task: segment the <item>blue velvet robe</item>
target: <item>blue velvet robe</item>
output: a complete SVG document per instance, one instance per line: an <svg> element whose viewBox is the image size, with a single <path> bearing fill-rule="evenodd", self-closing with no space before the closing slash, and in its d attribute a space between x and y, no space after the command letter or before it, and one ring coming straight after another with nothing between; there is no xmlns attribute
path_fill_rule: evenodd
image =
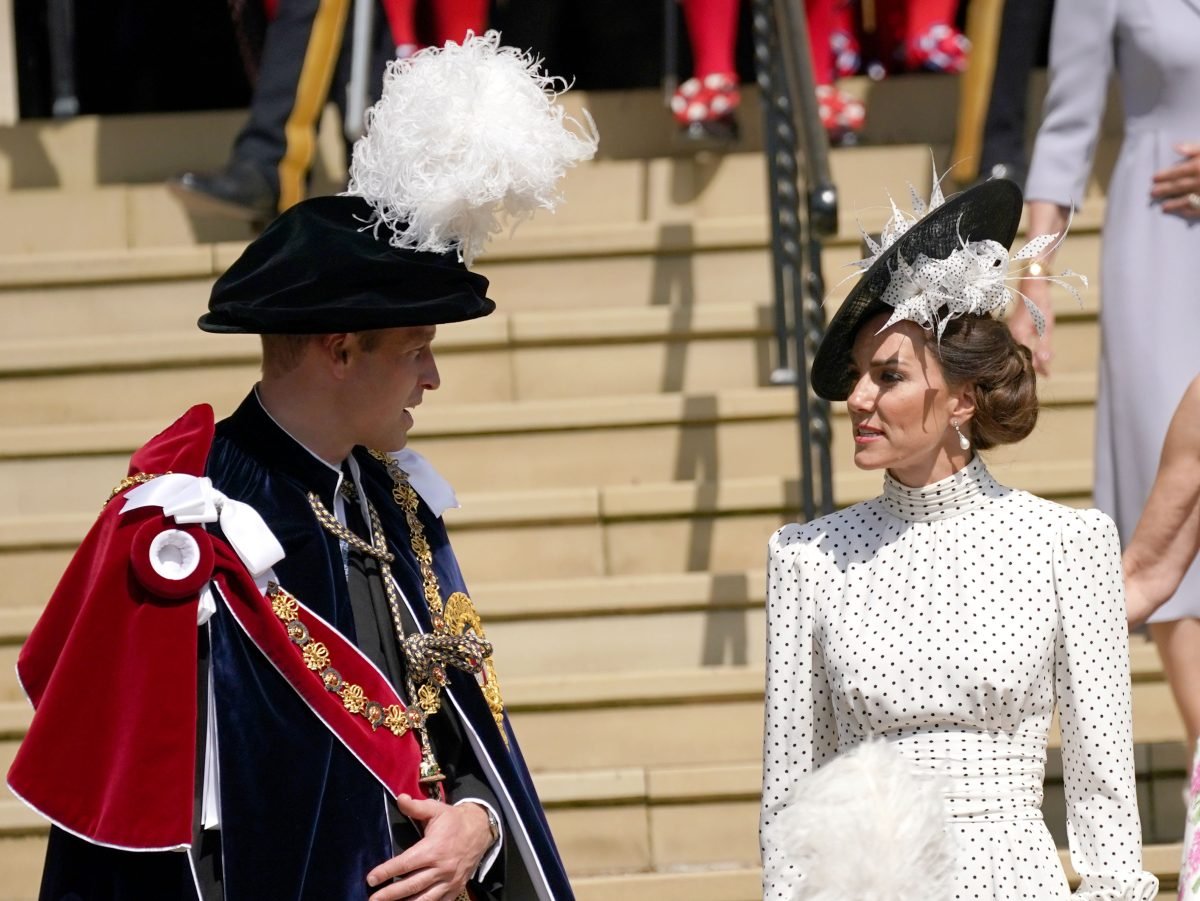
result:
<svg viewBox="0 0 1200 901"><path fill-rule="evenodd" d="M258 650L222 603L208 623L218 750L220 814L218 868L224 901L350 901L368 898L365 873L395 854L386 790L313 713ZM356 635L340 545L315 519L306 495L312 490L332 511L339 475L275 425L252 393L232 416L218 424L207 472L217 490L250 505L262 516L287 553L274 569L278 582L349 638ZM546 898L567 901L574 898L516 740L506 723L507 747L473 676L452 669L441 717L453 717L466 740L462 767L445 767L452 801L460 774L465 783L477 774L486 782L504 823L504 854L484 879L485 896L524 901ZM94 847L55 829L48 854L41 901L134 901L196 897L185 855L126 852ZM404 515L391 496L392 480L383 466L358 447L360 486L379 512L395 561L391 568L413 619L423 631L431 628ZM419 511L444 597L466 589L442 522L422 502Z"/></svg>

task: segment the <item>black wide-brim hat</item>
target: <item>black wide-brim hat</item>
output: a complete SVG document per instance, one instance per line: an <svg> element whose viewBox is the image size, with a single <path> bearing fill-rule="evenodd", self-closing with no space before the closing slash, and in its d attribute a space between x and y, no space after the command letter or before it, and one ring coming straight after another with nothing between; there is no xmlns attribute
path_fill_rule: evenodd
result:
<svg viewBox="0 0 1200 901"><path fill-rule="evenodd" d="M965 242L991 240L1010 248L1018 230L1023 201L1021 189L1009 179L992 179L953 196L916 222L870 266L853 288L834 316L814 357L811 372L811 383L814 393L828 400L846 400L853 387L850 371L853 343L862 324L880 313L891 312L892 308L880 299L887 288L898 265L897 257L912 265L921 253L931 259L946 259Z"/></svg>
<svg viewBox="0 0 1200 901"><path fill-rule="evenodd" d="M368 227L374 211L365 199L355 196L324 196L297 203L274 220L214 285L209 302L209 312L199 318L199 327L211 333L320 334L453 323L486 316L496 308L487 296L488 279L469 271L453 250L443 254L394 248L388 243L389 229Z"/></svg>

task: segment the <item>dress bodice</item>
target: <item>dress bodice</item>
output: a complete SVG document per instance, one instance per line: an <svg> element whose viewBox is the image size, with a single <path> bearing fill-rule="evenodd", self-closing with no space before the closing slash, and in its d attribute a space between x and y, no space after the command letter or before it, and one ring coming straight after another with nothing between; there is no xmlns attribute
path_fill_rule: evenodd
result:
<svg viewBox="0 0 1200 901"><path fill-rule="evenodd" d="M1053 586L1051 540L1029 540L1029 525L1015 526L1023 496L998 485L978 458L954 476L922 488L907 488L888 475L879 501L864 506L859 521L881 538L869 564L849 566L840 580L818 588L814 613L814 652L820 655L835 717L838 747L846 749L870 737L886 737L911 750L922 768L951 780L951 810L977 814L1039 807L1046 746L1054 705L1053 675L1058 612Z"/></svg>
<svg viewBox="0 0 1200 901"><path fill-rule="evenodd" d="M1101 513L1064 507L998 484L978 458L947 479L914 490L887 477L882 496L807 524L786 527L773 538L768 595L768 688L763 811L764 875L767 899L790 898L786 852L772 844L774 823L794 792L803 791L801 776L871 737L894 743L919 771L941 777L949 819L967 842L988 849L960 860L959 897L1011 901L1067 897L1067 887L1040 813L1043 773L1051 722L1057 703L1062 723L1064 770L1073 835L1073 863L1085 878L1083 899L1114 901L1127 889L1144 893L1154 880L1141 874L1139 825L1133 788L1128 662L1119 548L1112 522Z"/></svg>
<svg viewBox="0 0 1200 901"><path fill-rule="evenodd" d="M1120 82L1127 134L1134 134L1146 131L1168 132L1174 140L1195 140L1200 133L1200 109L1195 98L1200 86L1200 53L1196 50L1200 35L1200 0L1154 0L1150 2L1125 2L1116 4L1113 40L1115 70Z"/></svg>

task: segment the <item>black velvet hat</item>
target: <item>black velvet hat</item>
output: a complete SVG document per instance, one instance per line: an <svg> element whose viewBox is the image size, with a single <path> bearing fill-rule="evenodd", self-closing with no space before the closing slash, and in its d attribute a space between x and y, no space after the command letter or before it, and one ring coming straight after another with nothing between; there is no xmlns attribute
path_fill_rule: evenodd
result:
<svg viewBox="0 0 1200 901"><path fill-rule="evenodd" d="M916 222L875 260L853 288L834 316L815 355L811 371L811 386L817 395L829 400L845 400L853 387L849 374L853 344L858 331L869 318L894 309L881 299L898 266L898 257L911 265L921 253L931 259L946 259L965 242L991 240L1009 248L1015 238L1022 211L1022 192L1014 182L1003 179L992 179L951 197Z"/></svg>
<svg viewBox="0 0 1200 901"><path fill-rule="evenodd" d="M437 253L395 248L388 243L389 229L368 227L374 212L370 204L359 196L327 196L309 199L290 208L271 223L214 285L207 313L199 318L199 328L215 333L314 334L451 323L487 316L496 306L486 295L489 280L468 270L455 251Z"/></svg>

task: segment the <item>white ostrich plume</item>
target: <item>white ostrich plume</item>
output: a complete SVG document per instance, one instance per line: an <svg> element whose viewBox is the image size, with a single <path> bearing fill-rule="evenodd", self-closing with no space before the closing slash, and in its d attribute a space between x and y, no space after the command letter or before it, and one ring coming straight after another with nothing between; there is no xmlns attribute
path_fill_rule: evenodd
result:
<svg viewBox="0 0 1200 901"><path fill-rule="evenodd" d="M567 83L540 72L540 61L514 48L500 46L500 33L491 30L482 36L468 35L461 45L452 42L388 64L381 100L367 112L366 134L355 143L347 194L364 197L374 210L365 227L390 230L389 243L398 248L444 253L454 248L468 266L507 219L514 227L540 208L553 210L561 198L556 186L566 169L594 156L598 140L592 120L585 112L586 125L568 116L555 101Z"/></svg>
<svg viewBox="0 0 1200 901"><path fill-rule="evenodd" d="M869 741L838 757L800 782L796 790L797 801L780 814L783 819L780 851L795 863L802 876L793 901L948 901L952 898L955 863L955 841L946 827L946 811L939 779L914 773L912 763L886 741Z"/></svg>
<svg viewBox="0 0 1200 901"><path fill-rule="evenodd" d="M880 298L895 309L880 331L901 320L913 321L941 337L949 320L968 313L983 315L995 312L1003 314L1015 296L1022 299L1040 337L1044 333L1045 317L1033 301L1012 283L1024 279L1047 281L1066 289L1082 307L1082 299L1074 286L1065 279L1076 278L1085 288L1088 284L1086 276L1067 269L1058 275L1030 275L1026 270L1040 255L1058 248L1070 227L1070 220L1062 233L1042 235L1031 240L1013 255L997 241L966 241L959 237L959 248L945 259L932 259L921 253L911 262L897 255L890 283ZM935 166L931 200L926 204L911 185L912 213L903 211L891 200L892 213L877 242L860 226L860 232L872 255L851 265L865 271L922 217L945 203Z"/></svg>

